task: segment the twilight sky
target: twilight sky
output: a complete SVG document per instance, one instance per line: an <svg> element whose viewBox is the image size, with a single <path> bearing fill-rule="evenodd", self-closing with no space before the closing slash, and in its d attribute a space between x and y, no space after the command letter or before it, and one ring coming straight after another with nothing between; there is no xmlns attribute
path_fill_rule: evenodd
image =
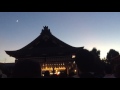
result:
<svg viewBox="0 0 120 90"><path fill-rule="evenodd" d="M50 29L52 34L61 40L68 44L76 47L80 47L84 46L84 48L90 50L94 47L101 51L101 58L106 57L107 53L110 49L114 49L120 52L120 12L0 12L0 62L14 62L15 59L11 57L5 53L5 50L17 50L23 47L32 41L37 37L38 37L41 32L41 31L45 25Z"/></svg>

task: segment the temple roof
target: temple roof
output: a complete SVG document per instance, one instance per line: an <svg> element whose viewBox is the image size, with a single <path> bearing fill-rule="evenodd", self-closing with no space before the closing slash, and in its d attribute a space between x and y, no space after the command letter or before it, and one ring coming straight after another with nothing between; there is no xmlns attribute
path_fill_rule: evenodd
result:
<svg viewBox="0 0 120 90"><path fill-rule="evenodd" d="M50 55L48 56L55 55L61 55L66 54L73 53L77 50L82 48L84 47L74 47L68 44L67 44L54 36L50 31L50 29L48 29L48 26L45 26L43 30L42 28L42 31L38 37L30 43L22 48L18 50L12 51L5 51L7 54L11 56L16 58L29 57L37 57L45 55Z"/></svg>

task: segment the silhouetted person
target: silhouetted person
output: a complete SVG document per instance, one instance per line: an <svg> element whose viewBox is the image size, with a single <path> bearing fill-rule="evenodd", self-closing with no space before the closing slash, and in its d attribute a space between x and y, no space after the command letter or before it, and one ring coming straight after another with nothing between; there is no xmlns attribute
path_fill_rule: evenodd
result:
<svg viewBox="0 0 120 90"><path fill-rule="evenodd" d="M97 78L103 78L105 74L104 71L104 64L101 64L101 62L97 62L97 64L95 61L95 65L94 68L95 66L94 71L94 76Z"/></svg>
<svg viewBox="0 0 120 90"><path fill-rule="evenodd" d="M50 77L53 78L57 78L59 77L55 74L54 74Z"/></svg>
<svg viewBox="0 0 120 90"><path fill-rule="evenodd" d="M0 72L0 78L7 78L7 74L6 76L2 71L1 69Z"/></svg>
<svg viewBox="0 0 120 90"><path fill-rule="evenodd" d="M49 71L45 71L44 76L46 78L50 78L50 72Z"/></svg>
<svg viewBox="0 0 120 90"><path fill-rule="evenodd" d="M65 73L60 73L59 76L59 78L67 78L67 74Z"/></svg>
<svg viewBox="0 0 120 90"><path fill-rule="evenodd" d="M116 78L120 78L120 64L118 64L115 68L115 76Z"/></svg>
<svg viewBox="0 0 120 90"><path fill-rule="evenodd" d="M79 51L76 53L75 63L76 62L78 70L78 76L81 78L95 78L94 73L95 63L94 62L95 58L94 57L88 50L84 49Z"/></svg>
<svg viewBox="0 0 120 90"><path fill-rule="evenodd" d="M14 69L12 74L12 78L40 78L41 76L40 64L37 62L36 62L29 60L21 60L23 61L19 61L15 64Z"/></svg>
<svg viewBox="0 0 120 90"><path fill-rule="evenodd" d="M102 78L115 78L114 74L113 74L111 65L107 64L105 68L105 76Z"/></svg>
<svg viewBox="0 0 120 90"><path fill-rule="evenodd" d="M74 72L70 72L69 74L69 78L70 76L71 78L75 75Z"/></svg>

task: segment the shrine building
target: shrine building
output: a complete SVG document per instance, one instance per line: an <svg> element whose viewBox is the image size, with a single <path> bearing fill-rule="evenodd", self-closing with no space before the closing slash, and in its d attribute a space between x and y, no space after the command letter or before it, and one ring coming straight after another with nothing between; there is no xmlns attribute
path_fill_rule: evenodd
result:
<svg viewBox="0 0 120 90"><path fill-rule="evenodd" d="M75 61L75 56L76 52L77 52L85 47L74 47L62 41L53 35L48 27L49 26L44 26L39 36L34 40L27 45L22 48L18 50L12 51L5 51L8 55L15 58L15 63L19 61L28 59L40 63L41 74L46 71L49 71L51 75L52 74L61 74L59 73L66 70L66 73L69 74L69 72L72 68L76 73L77 71Z"/></svg>

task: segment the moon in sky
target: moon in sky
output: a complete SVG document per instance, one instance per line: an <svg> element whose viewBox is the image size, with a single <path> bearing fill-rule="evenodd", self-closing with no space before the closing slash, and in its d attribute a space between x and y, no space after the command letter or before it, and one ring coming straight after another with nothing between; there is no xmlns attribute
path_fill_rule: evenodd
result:
<svg viewBox="0 0 120 90"><path fill-rule="evenodd" d="M18 20L15 21L18 22Z"/></svg>

